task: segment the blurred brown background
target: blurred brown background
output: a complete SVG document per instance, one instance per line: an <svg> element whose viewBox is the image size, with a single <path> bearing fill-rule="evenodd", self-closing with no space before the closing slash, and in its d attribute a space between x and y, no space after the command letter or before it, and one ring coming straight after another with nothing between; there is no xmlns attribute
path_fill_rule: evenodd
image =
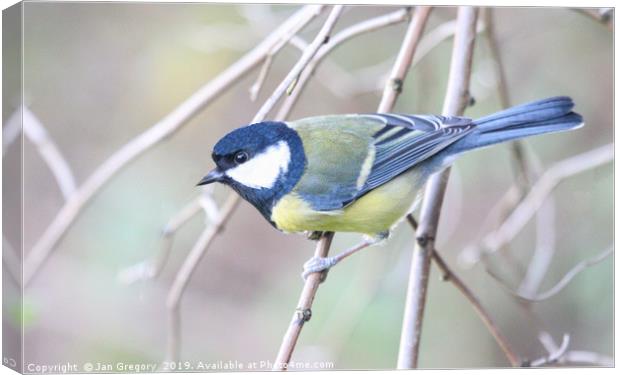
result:
<svg viewBox="0 0 620 375"><path fill-rule="evenodd" d="M299 56L299 51L287 46L276 58L258 101L251 102L247 93L258 72L253 72L197 116L176 135L152 149L113 178L76 221L24 295L25 363L146 361L156 363L164 359L167 336L165 298L175 274L204 225L204 215L198 215L176 235L170 258L160 278L127 286L118 281L119 272L157 253L161 243L160 231L170 217L200 193L194 185L212 166L210 150L216 140L234 127L247 123ZM43 123L72 168L78 184L117 149L153 124L257 43L298 7L282 5L243 5L103 3L34 3L25 3L24 53L25 103ZM300 236L278 233L245 201L197 269L182 302L182 361L260 361L274 358L301 290L300 267L312 254L313 243ZM499 8L493 13L513 104L555 95L571 95L587 125L578 131L526 140L527 148L537 154L544 168L561 159L613 142L612 102L613 92L612 31L573 10L558 8ZM400 225L386 246L369 249L336 267L319 290L311 322L305 327L293 360L333 361L338 369L382 369L395 367L413 236L407 225ZM517 303L479 265L469 270L458 265L458 253L478 239L484 217L513 181L513 165L506 145L469 154L455 164L443 213L438 248L459 275L474 289L518 353L529 359L547 354L537 340L538 331ZM541 290L550 288L576 263L600 253L613 242L612 167L608 164L564 181L556 191L556 253ZM425 317L420 366L431 368L507 366L507 361L471 307L451 284L439 281L439 271L433 267ZM334 52L329 61L351 74L352 82L376 82L375 90L353 93L345 86L334 87L327 65L308 86L290 118L332 113L372 112L377 108L384 76L397 54L406 25L402 23L352 40ZM565 332L571 335L570 347L613 356L613 264L611 257L577 276L560 294L531 306L558 343ZM24 142L24 246L26 254L64 203L50 172L31 143ZM436 48L411 71L394 111L409 113L437 113L441 111L451 52L451 39ZM474 118L500 109L493 66L486 43L477 40L471 89L477 103L465 113ZM524 269L533 253L535 227L532 221L509 250L516 264ZM337 25L336 31L361 20L396 10L390 7L350 6ZM427 31L455 17L456 9L446 6L433 11ZM357 242L358 235L336 235L333 252ZM518 285L500 256L493 256L494 269ZM305 29L301 36L311 41L325 15ZM230 191L220 185L214 191L219 203ZM385 69L362 70L384 62Z"/></svg>

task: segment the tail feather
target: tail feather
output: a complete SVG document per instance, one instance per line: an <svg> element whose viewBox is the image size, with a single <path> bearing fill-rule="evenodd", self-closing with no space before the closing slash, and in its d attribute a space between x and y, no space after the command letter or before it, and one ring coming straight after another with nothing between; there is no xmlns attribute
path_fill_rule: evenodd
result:
<svg viewBox="0 0 620 375"><path fill-rule="evenodd" d="M544 120L559 117L569 113L574 106L572 98L564 96L558 96L524 104L522 104L476 120L474 122L482 132L486 132L522 124Z"/></svg>
<svg viewBox="0 0 620 375"><path fill-rule="evenodd" d="M572 111L574 104L571 98L563 96L554 97L513 107L497 113L478 119L473 122L476 126L475 130L461 140L452 145L450 150L452 154L463 152L476 148L482 147L535 135L571 130L583 126L583 118L578 114Z"/></svg>

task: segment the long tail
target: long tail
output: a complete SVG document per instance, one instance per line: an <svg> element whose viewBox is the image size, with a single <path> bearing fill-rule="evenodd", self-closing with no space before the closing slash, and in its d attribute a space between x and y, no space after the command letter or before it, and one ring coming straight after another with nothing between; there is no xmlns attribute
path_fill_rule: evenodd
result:
<svg viewBox="0 0 620 375"><path fill-rule="evenodd" d="M450 153L454 155L469 150L535 135L571 130L583 126L583 117L572 111L574 104L571 98L564 96L558 96L516 106L494 114L480 118L474 121L476 127L474 131L450 147Z"/></svg>

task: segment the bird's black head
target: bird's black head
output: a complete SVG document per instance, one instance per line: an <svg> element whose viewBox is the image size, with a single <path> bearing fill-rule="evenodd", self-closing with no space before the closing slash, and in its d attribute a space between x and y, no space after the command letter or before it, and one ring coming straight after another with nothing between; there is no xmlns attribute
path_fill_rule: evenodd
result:
<svg viewBox="0 0 620 375"><path fill-rule="evenodd" d="M262 122L236 129L228 134L218 141L213 150L212 157L217 167L201 180L197 185L202 185L214 182L219 182L229 185L245 199L251 203L270 221L272 206L284 195L289 192L302 176L306 162L302 142L297 132L282 122Z"/></svg>

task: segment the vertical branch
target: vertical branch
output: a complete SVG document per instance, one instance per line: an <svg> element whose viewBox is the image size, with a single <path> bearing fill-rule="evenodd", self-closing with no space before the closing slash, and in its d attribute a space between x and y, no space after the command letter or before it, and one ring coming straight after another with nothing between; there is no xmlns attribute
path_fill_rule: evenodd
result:
<svg viewBox="0 0 620 375"><path fill-rule="evenodd" d="M422 320L424 311L430 266L430 262L435 240L441 207L450 171L449 169L432 177L427 184L421 210L420 223L416 236L417 240L413 254L399 349L398 364L398 369L417 368L419 353ZM472 7L460 7L458 12L457 29L455 37L447 91L443 111L443 115L458 115L462 114L469 100L469 83L476 31L477 9Z"/></svg>
<svg viewBox="0 0 620 375"><path fill-rule="evenodd" d="M418 7L412 19L408 28L392 72L391 80L387 84L378 111L383 112L390 111L402 89L402 85L413 59L414 54L430 12L431 7ZM311 317L311 308L321 280L321 274L312 272L307 278L299 300L297 308L287 329L273 366L273 370L285 370L291 358L303 326ZM315 251L315 257L326 257L334 234L328 231L319 241ZM401 84L397 87L391 83L397 81Z"/></svg>

